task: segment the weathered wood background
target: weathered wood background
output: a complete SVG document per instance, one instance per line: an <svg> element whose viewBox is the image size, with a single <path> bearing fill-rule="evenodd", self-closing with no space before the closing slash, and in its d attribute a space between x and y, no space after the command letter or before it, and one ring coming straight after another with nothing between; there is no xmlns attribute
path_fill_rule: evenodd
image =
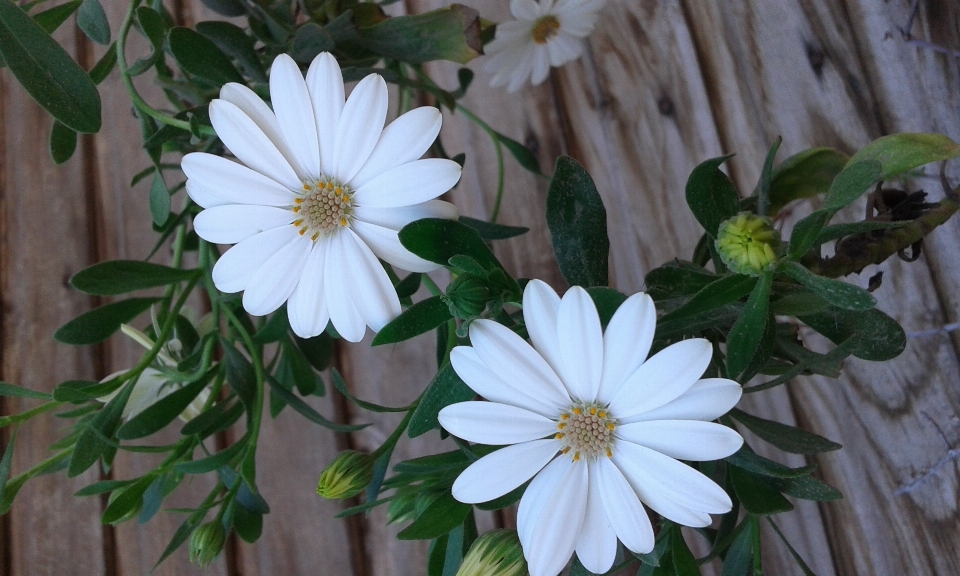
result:
<svg viewBox="0 0 960 576"><path fill-rule="evenodd" d="M781 158L807 147L827 145L850 153L875 138L896 131L938 131L960 140L960 59L903 42L900 31L910 12L910 0L728 1L612 0L605 8L583 58L552 73L547 83L512 95L487 88L481 62L466 105L500 131L532 147L546 168L561 154L573 155L590 169L608 208L613 286L625 292L642 290L645 271L675 256L688 257L700 232L683 201L683 186L691 168L706 158L736 151L729 172L743 191L753 190L767 146L782 134ZM846 500L823 505L804 503L776 520L818 575L955 574L960 564L957 461L960 454L958 335L937 330L960 319L960 222L956 218L926 240L923 257L916 263L887 262L878 305L903 323L911 336L905 354L888 364L848 361L845 379L806 378L743 403L749 411L801 425L844 444L844 450L813 459L824 479L843 490ZM70 377L97 378L133 364L139 352L119 336L98 347L74 348L55 344L50 336L59 325L98 303L68 288L68 277L96 261L144 257L152 246L145 185L129 188L130 177L147 164L127 97L115 73L101 87L105 122L101 134L82 138L75 158L55 168L46 149L50 122L4 69L0 74L0 309L2 380L46 391ZM339 418L376 424L348 439L311 426L289 410L264 427L260 466L261 487L274 512L265 518L264 537L255 546L230 541L225 554L205 573L226 576L321 574L354 576L423 574L426 544L395 541L396 527L385 527L383 510L350 522L331 518L340 505L319 499L313 491L319 471L340 448L375 448L391 430L397 418L361 415L328 398L320 407ZM101 526L99 519L105 500L70 496L79 487L97 479L92 471L72 481L59 474L33 479L0 523L0 573L15 575L63 574L125 576L147 574L181 519L175 514L160 514L148 525ZM424 337L395 347L339 346L336 363L359 396L393 406L411 401L428 382L434 366L433 340ZM532 227L530 234L496 246L502 261L518 276L539 277L562 289L543 217L546 184L508 161L506 194L500 222ZM483 132L460 116L447 116L442 136L446 150L468 155L461 185L448 195L466 215L485 219L492 208L496 179L494 151ZM922 0L913 35L953 49L960 48L960 5L951 0ZM47 416L22 427L14 461L15 473L43 459L62 422ZM800 574L783 546L766 531L766 574ZM103 51L68 30L57 38L88 67ZM184 24L212 17L198 0L181 0L170 7ZM159 575L200 574L182 549L153 573ZM123 479L147 470L151 457L120 456L112 476ZM437 436L400 443L395 456L406 458L439 450ZM180 504L195 503L209 486L200 478L177 493ZM506 18L504 0L472 1L488 19ZM436 65L430 71L441 84L454 86L456 66ZM116 33L127 3L113 0L105 3ZM408 0L405 9L415 12L446 4L444 0ZM481 518L485 528L513 521L504 514ZM937 195L940 185L931 177L916 183ZM4 399L4 414L21 410L20 401Z"/></svg>

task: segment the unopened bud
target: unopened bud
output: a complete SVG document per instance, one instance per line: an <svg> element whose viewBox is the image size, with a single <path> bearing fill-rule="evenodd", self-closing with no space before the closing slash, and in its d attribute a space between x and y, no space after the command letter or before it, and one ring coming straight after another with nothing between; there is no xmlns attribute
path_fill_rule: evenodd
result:
<svg viewBox="0 0 960 576"><path fill-rule="evenodd" d="M226 538L226 534L221 521L213 521L203 525L192 534L190 542L190 561L195 563L202 568L213 562L223 548Z"/></svg>
<svg viewBox="0 0 960 576"><path fill-rule="evenodd" d="M474 542L455 576L525 576L528 571L516 530L497 530L482 535Z"/></svg>
<svg viewBox="0 0 960 576"><path fill-rule="evenodd" d="M462 275L453 280L443 298L447 305L452 316L462 319L474 318L483 312L492 295L486 281L470 275Z"/></svg>
<svg viewBox="0 0 960 576"><path fill-rule="evenodd" d="M721 223L715 245L724 264L734 272L747 275L758 276L772 269L777 261L777 250L780 244L780 235L768 218L750 213L743 212Z"/></svg>
<svg viewBox="0 0 960 576"><path fill-rule="evenodd" d="M374 463L372 458L367 454L351 450L347 450L340 453L327 467L320 476L317 489L317 493L325 498L332 499L343 499L355 496L361 492L372 480Z"/></svg>

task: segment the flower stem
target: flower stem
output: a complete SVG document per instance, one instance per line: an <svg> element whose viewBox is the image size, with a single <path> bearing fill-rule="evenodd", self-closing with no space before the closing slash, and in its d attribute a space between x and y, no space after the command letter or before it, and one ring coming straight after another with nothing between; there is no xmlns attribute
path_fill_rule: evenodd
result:
<svg viewBox="0 0 960 576"><path fill-rule="evenodd" d="M470 120L486 132L494 143L494 148L496 153L498 166L498 180L496 197L489 221L494 224L498 217L502 201L505 181L505 172L502 145L501 141L497 132L492 129L489 125L462 105L458 104L456 109L461 112Z"/></svg>
<svg viewBox="0 0 960 576"><path fill-rule="evenodd" d="M254 406L251 412L250 429L247 434L249 438L245 454L241 461L255 457L262 417L264 402L265 375L261 357L261 350L253 341L251 336L233 312L228 307L223 307L222 311L239 335L250 355L254 370L256 383L255 391Z"/></svg>

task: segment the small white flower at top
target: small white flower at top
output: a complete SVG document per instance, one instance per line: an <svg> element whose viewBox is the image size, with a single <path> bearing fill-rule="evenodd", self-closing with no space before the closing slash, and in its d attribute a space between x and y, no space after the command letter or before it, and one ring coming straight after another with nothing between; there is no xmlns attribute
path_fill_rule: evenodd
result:
<svg viewBox="0 0 960 576"><path fill-rule="evenodd" d="M686 526L702 527L711 524L710 514L727 513L733 505L724 490L705 475L678 460L698 461L722 459L737 451L744 441L735 430L711 421L728 412L742 397L739 383L721 378L701 378L712 358L712 344L701 338L676 342L647 359L655 331L656 313L651 297L641 293L629 297L616 311L604 333L594 304L586 290L574 286L561 299L546 283L532 279L524 290L523 315L532 346L508 328L489 320L476 320L468 331L472 345L453 348L450 362L463 381L487 401L464 402L445 407L438 416L444 429L465 440L490 445L508 445L473 462L453 483L453 496L464 503L480 503L498 498L533 478L523 494L518 511L518 533L532 576L556 576L575 552L586 569L602 574L613 566L618 538L631 551L644 554L654 548L654 531L641 502L666 518Z"/></svg>
<svg viewBox="0 0 960 576"><path fill-rule="evenodd" d="M494 73L491 82L494 87L506 85L509 92L517 92L529 78L533 85L538 85L546 79L551 66L558 67L579 57L583 49L583 39L591 33L597 20L597 14L607 0L511 0L510 9L516 20L498 24L495 39L484 48L489 58L484 70Z"/></svg>
<svg viewBox="0 0 960 576"><path fill-rule="evenodd" d="M212 277L219 291L243 293L242 303L248 313L258 316L272 313L286 301L290 327L303 338L319 335L330 320L341 336L355 342L362 339L367 325L376 332L402 311L397 294L378 258L410 272L428 272L440 267L414 255L401 245L397 232L408 223L423 218L458 218L454 205L435 199L458 183L461 167L447 159L418 159L431 147L441 128L441 113L434 107L421 107L406 113L384 128L388 105L387 85L378 74L364 77L345 100L343 77L334 56L322 52L311 64L305 78L291 57L282 54L275 59L270 74L272 109L248 87L235 83L226 84L209 108L211 122L219 138L242 164L208 153L190 153L182 160L189 196L204 209L193 221L198 236L215 244L235 244L216 262Z"/></svg>

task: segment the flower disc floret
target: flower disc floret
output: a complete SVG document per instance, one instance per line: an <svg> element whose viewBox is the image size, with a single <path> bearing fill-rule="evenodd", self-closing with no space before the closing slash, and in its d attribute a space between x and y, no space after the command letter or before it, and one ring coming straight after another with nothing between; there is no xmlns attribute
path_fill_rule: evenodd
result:
<svg viewBox="0 0 960 576"><path fill-rule="evenodd" d="M553 15L547 15L537 20L534 24L531 31L531 35L535 43L542 45L546 44L549 40L557 35L560 28L560 21Z"/></svg>
<svg viewBox="0 0 960 576"><path fill-rule="evenodd" d="M583 458L594 459L601 456L612 457L617 419L613 418L607 408L593 403L577 403L561 414L557 422L558 431L554 438L561 440L563 445L561 452L570 455L575 462Z"/></svg>
<svg viewBox="0 0 960 576"><path fill-rule="evenodd" d="M302 190L294 200L294 205L291 209L298 217L292 224L298 228L300 236L308 236L314 241L337 232L351 223L354 211L354 189L333 179L322 178L317 181L305 181Z"/></svg>

